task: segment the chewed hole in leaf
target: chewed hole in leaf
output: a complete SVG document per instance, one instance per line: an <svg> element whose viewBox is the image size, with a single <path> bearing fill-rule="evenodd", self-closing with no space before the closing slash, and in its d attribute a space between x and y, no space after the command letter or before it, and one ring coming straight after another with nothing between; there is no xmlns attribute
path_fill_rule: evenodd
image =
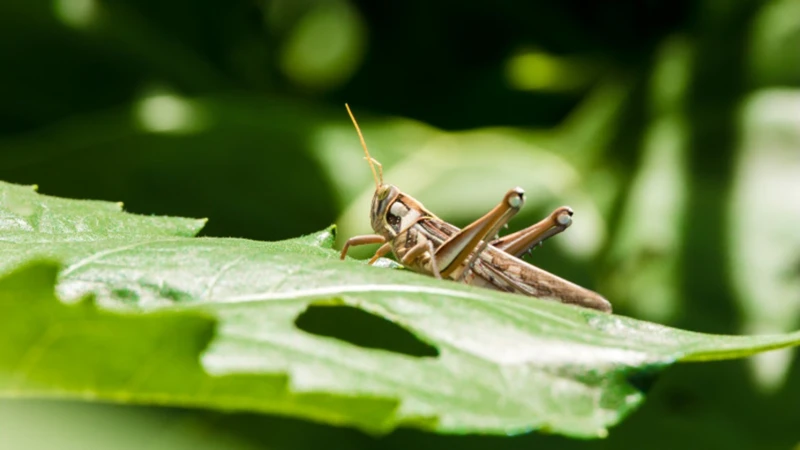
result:
<svg viewBox="0 0 800 450"><path fill-rule="evenodd" d="M661 368L657 367L654 367L636 371L627 375L626 379L630 384L641 392L647 394L655 383L661 372Z"/></svg>
<svg viewBox="0 0 800 450"><path fill-rule="evenodd" d="M354 307L341 305L311 305L295 320L295 324L299 329L312 334L338 339L360 347L385 350L416 357L436 357L440 355L436 348L420 340L405 328L386 319Z"/></svg>

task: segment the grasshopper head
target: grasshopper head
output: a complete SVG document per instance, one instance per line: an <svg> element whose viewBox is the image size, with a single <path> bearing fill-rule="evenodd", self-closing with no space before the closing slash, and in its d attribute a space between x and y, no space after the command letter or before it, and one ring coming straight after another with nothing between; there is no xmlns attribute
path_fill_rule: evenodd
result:
<svg viewBox="0 0 800 450"><path fill-rule="evenodd" d="M376 233L386 236L390 230L389 221L390 207L398 198L400 191L397 187L387 184L380 184L377 188L373 197L370 213L372 228Z"/></svg>

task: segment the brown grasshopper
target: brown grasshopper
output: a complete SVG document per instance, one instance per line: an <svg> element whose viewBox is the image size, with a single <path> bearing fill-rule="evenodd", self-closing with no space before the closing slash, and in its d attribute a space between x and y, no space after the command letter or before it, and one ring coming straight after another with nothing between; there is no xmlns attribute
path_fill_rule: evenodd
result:
<svg viewBox="0 0 800 450"><path fill-rule="evenodd" d="M444 221L429 211L417 200L403 193L396 187L383 182L382 166L371 157L360 129L348 105L345 105L356 129L376 184L370 212L372 227L376 234L356 236L347 240L341 253L342 260L351 246L371 244L383 244L368 262L372 264L391 250L402 265L416 272L477 286L535 297L554 299L563 303L577 305L611 313L611 304L602 296L525 262L519 258L545 240L563 231L571 224L573 211L568 207L559 207L543 220L527 228L500 238L496 234L524 205L524 191L518 187L508 191L501 202L485 215L462 229Z"/></svg>

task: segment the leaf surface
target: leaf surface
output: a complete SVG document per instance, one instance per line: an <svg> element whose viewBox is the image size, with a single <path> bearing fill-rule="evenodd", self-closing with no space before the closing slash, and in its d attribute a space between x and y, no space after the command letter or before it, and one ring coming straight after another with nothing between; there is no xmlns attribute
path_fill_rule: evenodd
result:
<svg viewBox="0 0 800 450"><path fill-rule="evenodd" d="M0 396L63 396L276 413L385 432L399 426L413 426L440 432L509 434L540 430L586 438L600 437L644 400L646 388L654 375L672 363L740 357L800 343L800 333L769 336L717 336L690 332L546 301L465 286L403 271L370 267L353 260L341 262L332 247L333 229L282 242L190 237L203 223L187 219L130 215L108 203L58 199L36 194L28 187L0 184L0 243L4 257L0 263L0 387ZM419 356L374 345L392 327L388 323L369 330L357 330L362 322L331 323L342 331L359 332L368 342L355 344L333 336L302 330L297 321L312 306L323 306L322 318L345 305L386 319L435 349L435 356Z"/></svg>

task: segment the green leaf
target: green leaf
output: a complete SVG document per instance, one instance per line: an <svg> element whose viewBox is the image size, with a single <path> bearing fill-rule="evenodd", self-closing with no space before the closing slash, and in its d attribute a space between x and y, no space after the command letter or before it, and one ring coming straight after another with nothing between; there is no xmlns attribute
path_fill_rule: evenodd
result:
<svg viewBox="0 0 800 450"><path fill-rule="evenodd" d="M800 90L785 89L757 90L743 104L741 119L741 138L737 156L728 212L729 216L728 225L729 273L742 317L743 332L764 333L782 332L793 329L800 323L800 236L796 231L800 218L800 198L797 194L800 189L800 152L796 151L800 143ZM776 352L759 358L752 367L761 387L769 392L781 387L792 363L792 355L786 352Z"/></svg>
<svg viewBox="0 0 800 450"><path fill-rule="evenodd" d="M604 279L606 293L614 297L618 304L624 304L639 317L662 322L673 320L681 306L680 279L681 247L684 242L683 233L689 198L688 183L688 146L690 129L683 114L693 49L684 38L672 38L664 43L659 51L650 86L650 121L643 134L638 166L626 192L625 205L621 212L614 236L605 256L611 269Z"/></svg>
<svg viewBox="0 0 800 450"><path fill-rule="evenodd" d="M292 240L272 243L233 239L187 237L200 223L183 219L134 216L103 203L57 199L33 194L30 188L0 183L0 243L4 253L0 284L0 395L89 398L134 403L149 403L278 413L384 433L398 426L412 426L444 433L481 433L508 434L539 430L585 438L600 437L644 400L646 387L657 372L677 361L699 361L738 357L800 343L800 333L771 336L717 336L694 333L556 303L469 287L403 271L370 267L354 261L341 262L333 249L333 229ZM312 312L323 318L341 318L342 305L364 311L399 325L436 350L422 357L376 342L393 330L384 322L346 343L344 332L357 332L358 320L331 324L336 332L325 333L299 323ZM57 260L64 265L57 278L55 267L41 259ZM66 303L55 299L54 287Z"/></svg>

